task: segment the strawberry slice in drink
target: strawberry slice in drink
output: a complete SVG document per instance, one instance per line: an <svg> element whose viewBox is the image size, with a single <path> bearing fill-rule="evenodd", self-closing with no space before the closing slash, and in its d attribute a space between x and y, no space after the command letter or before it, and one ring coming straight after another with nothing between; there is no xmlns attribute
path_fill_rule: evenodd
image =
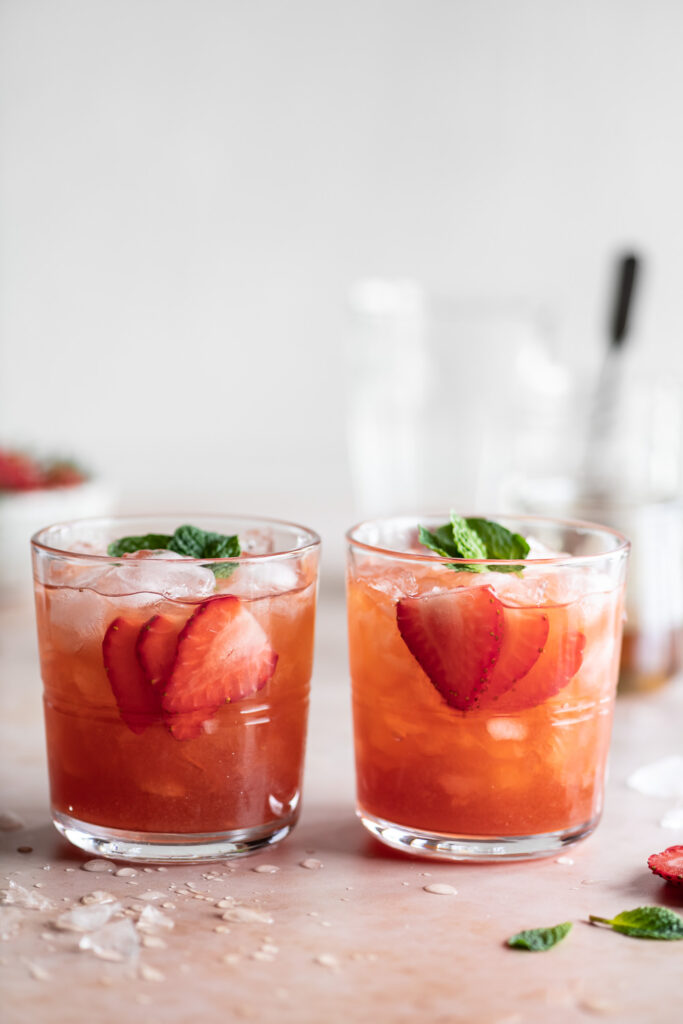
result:
<svg viewBox="0 0 683 1024"><path fill-rule="evenodd" d="M481 706L505 713L512 713L536 707L557 694L568 685L581 667L586 640L585 635L577 626L576 608L570 605L547 607L543 610L549 625L547 638L542 652L525 674L515 680L503 690L490 689L482 698ZM506 617L519 610L506 608L505 613Z"/></svg>
<svg viewBox="0 0 683 1024"><path fill-rule="evenodd" d="M178 624L168 617L157 614L144 623L139 632L136 647L137 657L150 685L155 686L166 681L170 676L176 657L179 631Z"/></svg>
<svg viewBox="0 0 683 1024"><path fill-rule="evenodd" d="M140 630L139 623L131 622L122 617L117 617L109 626L103 638L102 647L104 665L121 717L127 726L136 734L141 733L150 725L161 720L161 696L159 691L151 687L136 654L136 647Z"/></svg>
<svg viewBox="0 0 683 1024"><path fill-rule="evenodd" d="M450 706L460 710L467 710L477 705L481 695L490 683L503 646L504 617L502 604L488 586L471 586L432 596L402 599L397 603L396 616L399 631L408 648L435 687Z"/></svg>
<svg viewBox="0 0 683 1024"><path fill-rule="evenodd" d="M177 652L162 702L167 723L174 737L181 740L199 736L203 731L204 724L223 704L241 700L253 694L265 686L274 674L278 657L271 647L263 628L238 598L229 595L211 599L201 604L184 626L178 638Z"/></svg>

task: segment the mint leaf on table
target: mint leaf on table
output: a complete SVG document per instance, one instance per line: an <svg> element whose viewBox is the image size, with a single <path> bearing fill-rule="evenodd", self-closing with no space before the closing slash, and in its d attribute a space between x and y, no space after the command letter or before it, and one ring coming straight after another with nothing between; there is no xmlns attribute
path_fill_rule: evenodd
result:
<svg viewBox="0 0 683 1024"><path fill-rule="evenodd" d="M633 937L662 940L683 940L683 918L668 908L657 906L650 906L622 912L612 919L607 919L593 915L589 917L590 923L607 925L615 931Z"/></svg>
<svg viewBox="0 0 683 1024"><path fill-rule="evenodd" d="M511 532L501 525L492 521L474 517L465 519L452 512L450 522L431 531L420 525L418 529L420 543L432 550L440 556L481 561L485 559L512 560L524 559L529 552L529 545L521 535ZM451 566L458 571L482 572L488 570L507 572L520 572L516 566L485 565Z"/></svg>
<svg viewBox="0 0 683 1024"><path fill-rule="evenodd" d="M232 558L241 555L241 548L237 535L227 535L206 531L194 526L187 524L177 528L173 535L151 534L140 536L125 537L111 543L107 550L108 554L115 557L142 550L156 550L163 549L173 551L187 558L198 559ZM237 567L233 562L222 565L213 565L209 566L217 577L224 578L229 577Z"/></svg>
<svg viewBox="0 0 683 1024"><path fill-rule="evenodd" d="M141 536L133 536L125 537L110 543L107 549L108 555L116 557L142 550L152 550L167 549L170 541L172 539L170 535L158 534L149 534Z"/></svg>
<svg viewBox="0 0 683 1024"><path fill-rule="evenodd" d="M545 951L556 945L568 934L572 927L572 922L565 922L552 927L530 929L522 931L514 935L507 940L508 946L529 951Z"/></svg>

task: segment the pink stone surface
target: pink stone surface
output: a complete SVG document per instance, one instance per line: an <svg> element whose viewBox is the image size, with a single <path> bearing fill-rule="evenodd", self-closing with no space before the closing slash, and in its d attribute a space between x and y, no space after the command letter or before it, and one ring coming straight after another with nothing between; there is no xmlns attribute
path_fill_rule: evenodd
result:
<svg viewBox="0 0 683 1024"><path fill-rule="evenodd" d="M681 833L659 825L673 801L636 793L625 784L634 769L665 756L683 753L683 686L680 678L656 694L619 699L604 817L595 835L559 859L504 865L470 865L433 862L390 852L368 837L354 816L353 766L344 607L340 596L321 602L303 812L294 834L278 847L256 856L218 864L156 869L134 865L135 875L83 871L87 857L63 841L50 824L38 665L30 605L0 608L0 684L2 688L0 810L14 810L26 826L0 831L0 889L12 882L52 899L58 910L22 910L18 930L0 943L0 981L6 1022L190 1022L281 1022L285 1024L428 1021L437 1024L522 1024L552 1021L679 1022L683 942L638 941L587 924L589 913L608 917L639 905L658 904L683 912L683 890L666 885L646 868L648 854L683 841ZM78 947L80 934L55 930L53 920L76 901L97 891L113 894L135 922L145 906L153 906L174 923L136 931L142 941L136 958L122 962L105 961ZM545 954L527 954L506 949L504 938L524 928L567 921L575 925L565 942ZM260 911L255 920L224 920L225 911L236 905ZM313 860L323 865L314 870L301 865Z"/></svg>

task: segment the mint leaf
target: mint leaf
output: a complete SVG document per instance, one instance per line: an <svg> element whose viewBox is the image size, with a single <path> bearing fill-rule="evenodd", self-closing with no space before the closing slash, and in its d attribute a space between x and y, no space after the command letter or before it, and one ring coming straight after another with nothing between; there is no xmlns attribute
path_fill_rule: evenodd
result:
<svg viewBox="0 0 683 1024"><path fill-rule="evenodd" d="M531 951L544 951L550 949L558 943L568 934L572 927L572 922L565 922L553 927L529 929L515 934L507 940L507 945L511 947Z"/></svg>
<svg viewBox="0 0 683 1024"><path fill-rule="evenodd" d="M202 558L205 544L206 532L196 527L189 525L184 525L177 528L169 542L168 549L189 558Z"/></svg>
<svg viewBox="0 0 683 1024"><path fill-rule="evenodd" d="M429 548L441 556L457 558L461 557L458 549L453 538L452 527L450 523L431 532L419 524L418 531L420 543Z"/></svg>
<svg viewBox="0 0 683 1024"><path fill-rule="evenodd" d="M668 908L657 906L650 906L622 912L612 919L607 919L593 915L589 917L590 923L607 925L617 932L634 937L662 940L683 940L683 918Z"/></svg>
<svg viewBox="0 0 683 1024"><path fill-rule="evenodd" d="M459 549L463 558L483 559L487 557L487 550L485 544L480 538L475 531L469 527L466 520L452 512L451 515L451 523L453 535L457 548Z"/></svg>
<svg viewBox="0 0 683 1024"><path fill-rule="evenodd" d="M111 543L107 550L109 555L116 557L141 550L152 550L163 549L173 551L185 557L195 559L208 559L237 557L242 553L237 535L227 535L206 531L194 526L187 524L177 528L173 535L151 534L140 536L125 537ZM237 568L236 564L227 563L223 565L209 565L217 578L228 578Z"/></svg>
<svg viewBox="0 0 683 1024"><path fill-rule="evenodd" d="M529 551L529 543L519 534L513 533L498 523L475 517L465 519L452 512L450 522L431 531L420 525L418 529L419 539L421 543L443 557L479 560L487 559L514 560L524 559ZM460 571L483 572L487 570L505 572L520 572L518 567L492 564L487 566L471 565L464 566L455 565L450 567Z"/></svg>
<svg viewBox="0 0 683 1024"><path fill-rule="evenodd" d="M207 534L201 558L223 558L236 557L242 554L238 536L234 535ZM217 578L228 578L238 566L232 562L224 565L214 565L210 566Z"/></svg>
<svg viewBox="0 0 683 1024"><path fill-rule="evenodd" d="M503 526L495 522L479 518L468 518L466 521L468 526L475 531L485 546L486 550L486 556L495 559L525 559L530 549L528 542L519 534L513 533Z"/></svg>
<svg viewBox="0 0 683 1024"><path fill-rule="evenodd" d="M132 553L141 550L149 550L168 549L171 538L169 535L155 534L147 534L149 535L124 537L109 544L107 550L108 555L115 557L119 557L125 554Z"/></svg>

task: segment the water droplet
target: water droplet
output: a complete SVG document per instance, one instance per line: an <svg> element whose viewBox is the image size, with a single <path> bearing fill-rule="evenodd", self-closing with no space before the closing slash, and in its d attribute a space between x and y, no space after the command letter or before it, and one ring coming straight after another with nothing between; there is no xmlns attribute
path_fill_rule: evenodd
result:
<svg viewBox="0 0 683 1024"><path fill-rule="evenodd" d="M111 862L103 859L93 859L86 862L81 865L82 870L97 873L113 873L115 869L115 865Z"/></svg>
<svg viewBox="0 0 683 1024"><path fill-rule="evenodd" d="M431 894L442 895L457 895L457 890L451 885L440 883L432 883L423 887L424 891Z"/></svg>
<svg viewBox="0 0 683 1024"><path fill-rule="evenodd" d="M272 874L279 872L279 867L275 865L269 864L262 864L254 867L251 870L257 873Z"/></svg>
<svg viewBox="0 0 683 1024"><path fill-rule="evenodd" d="M134 868L130 867L124 867L116 870L114 874L119 877L135 877L138 872Z"/></svg>
<svg viewBox="0 0 683 1024"><path fill-rule="evenodd" d="M165 975L158 969L146 964L141 964L139 970L140 976L143 980L153 982L161 982L165 980Z"/></svg>
<svg viewBox="0 0 683 1024"><path fill-rule="evenodd" d="M323 953L314 957L314 962L322 966L333 969L339 967L339 962L337 957L328 953Z"/></svg>
<svg viewBox="0 0 683 1024"><path fill-rule="evenodd" d="M322 863L314 857L310 857L300 862L300 866L306 869L313 870L318 870L324 867Z"/></svg>

